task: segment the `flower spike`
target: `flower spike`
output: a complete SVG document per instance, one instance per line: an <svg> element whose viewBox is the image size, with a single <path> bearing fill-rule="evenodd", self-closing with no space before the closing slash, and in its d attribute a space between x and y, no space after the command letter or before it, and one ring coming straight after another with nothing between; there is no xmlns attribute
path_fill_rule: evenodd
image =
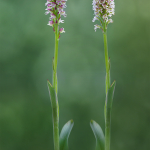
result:
<svg viewBox="0 0 150 150"><path fill-rule="evenodd" d="M52 26L55 33L55 31L57 29L54 29L58 27L60 23L64 23L64 20L61 20L61 16L67 17L65 16L67 16L64 10L63 9L67 7L66 5L66 1L68 0L47 0L47 3L46 1L45 6L47 6L45 14L46 15L50 14L50 18L49 18L50 20L47 25ZM65 31L63 29L63 32L59 32L62 33Z"/></svg>
<svg viewBox="0 0 150 150"><path fill-rule="evenodd" d="M114 0L93 0L93 4L92 2L94 13L94 17L92 21L92 22L96 22L94 21L99 20L102 26L103 31L108 28L107 27L108 24L113 22L113 20L111 18L113 14L114 16L115 12L114 10L115 6ZM94 30L96 31L97 28L101 28L99 27L101 26L95 25Z"/></svg>

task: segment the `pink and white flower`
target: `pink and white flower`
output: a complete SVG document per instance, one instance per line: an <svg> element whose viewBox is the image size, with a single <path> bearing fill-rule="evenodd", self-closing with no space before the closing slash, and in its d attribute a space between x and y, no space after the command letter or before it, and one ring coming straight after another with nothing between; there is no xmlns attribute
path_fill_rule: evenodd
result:
<svg viewBox="0 0 150 150"><path fill-rule="evenodd" d="M49 21L47 25L52 26L53 28L54 22L53 21Z"/></svg>
<svg viewBox="0 0 150 150"><path fill-rule="evenodd" d="M57 28L60 23L64 23L64 20L61 20L61 16L67 17L65 16L67 16L64 10L64 8L68 7L66 5L66 1L68 0L47 0L47 3L46 1L45 6L47 6L45 14L48 15L46 14L50 14L50 18L49 16L50 22L49 20L48 25L53 27L53 28L55 32L55 26L57 23ZM64 27L63 30L63 31L60 32L60 29L59 32L61 33L65 32L64 31Z"/></svg>
<svg viewBox="0 0 150 150"><path fill-rule="evenodd" d="M59 31L61 33L65 33L64 28L60 28Z"/></svg>
<svg viewBox="0 0 150 150"><path fill-rule="evenodd" d="M103 29L103 25L106 24L106 26L110 23L112 23L113 22L111 18L108 18L115 14L115 5L114 0L93 0L93 4L92 2L94 13L94 17L92 21L92 22L96 22L94 21L99 20L101 23ZM94 29L96 30L98 28L96 27L100 28L97 26L96 24Z"/></svg>

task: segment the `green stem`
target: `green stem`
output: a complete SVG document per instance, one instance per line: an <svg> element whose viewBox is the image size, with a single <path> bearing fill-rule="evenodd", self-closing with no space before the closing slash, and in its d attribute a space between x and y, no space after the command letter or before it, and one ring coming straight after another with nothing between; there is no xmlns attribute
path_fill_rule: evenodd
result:
<svg viewBox="0 0 150 150"><path fill-rule="evenodd" d="M104 45L105 57L106 73L106 95L107 97L108 90L110 87L110 64L108 56L107 40L107 34L106 27L103 34L104 41ZM111 117L110 110L106 110L106 102L105 104L105 150L110 150L110 127Z"/></svg>
<svg viewBox="0 0 150 150"><path fill-rule="evenodd" d="M111 115L110 110L106 110L105 124L105 150L110 150L110 133L111 119Z"/></svg>
<svg viewBox="0 0 150 150"><path fill-rule="evenodd" d="M59 150L59 108L58 103L57 101L57 105L54 109L53 107L53 129L54 143L54 150Z"/></svg>
<svg viewBox="0 0 150 150"><path fill-rule="evenodd" d="M54 62L53 67L53 86L55 90L55 91L57 95L57 87L58 89L57 84L57 67L58 53L58 43L59 41L58 36L59 36L58 31L58 26L56 23L55 34L55 48L54 59L53 64Z"/></svg>
<svg viewBox="0 0 150 150"><path fill-rule="evenodd" d="M107 41L107 34L106 30L103 34L104 41L104 45L105 59L106 73L106 96L108 91L108 90L110 86L110 65L108 55Z"/></svg>
<svg viewBox="0 0 150 150"><path fill-rule="evenodd" d="M54 131L53 135L54 133L54 150L59 150L59 107L58 100L56 106L57 107L53 107L53 133ZM54 54L53 67L53 86L55 90L56 94L57 97L57 68L58 52L58 41L59 43L58 35L59 37L58 30L58 26L56 23L55 30L55 50Z"/></svg>

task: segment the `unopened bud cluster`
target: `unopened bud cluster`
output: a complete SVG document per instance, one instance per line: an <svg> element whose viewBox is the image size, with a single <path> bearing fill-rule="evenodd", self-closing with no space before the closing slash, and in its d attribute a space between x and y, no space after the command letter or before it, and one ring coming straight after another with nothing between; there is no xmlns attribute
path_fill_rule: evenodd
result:
<svg viewBox="0 0 150 150"><path fill-rule="evenodd" d="M60 23L64 23L64 20L61 20L61 16L67 17L66 16L66 14L64 10L63 9L67 7L66 5L66 1L68 0L46 0L48 1L44 4L48 7L44 10L48 10L44 13L47 14L45 15L50 14L50 19L49 17L50 21L49 20L48 25L53 27L54 33L56 29L55 28L56 26L57 28ZM60 28L59 30L59 34L65 32L64 29L65 28Z"/></svg>
<svg viewBox="0 0 150 150"><path fill-rule="evenodd" d="M94 28L96 32L97 27L98 28L101 28L103 30L105 24L106 26L106 28L108 24L113 22L114 21L110 18L108 17L112 17L113 14L114 16L114 11L115 5L114 0L93 0L92 6L93 4L94 15L95 15L92 21L92 22L96 22L94 21L98 20L100 21L102 26L96 24Z"/></svg>

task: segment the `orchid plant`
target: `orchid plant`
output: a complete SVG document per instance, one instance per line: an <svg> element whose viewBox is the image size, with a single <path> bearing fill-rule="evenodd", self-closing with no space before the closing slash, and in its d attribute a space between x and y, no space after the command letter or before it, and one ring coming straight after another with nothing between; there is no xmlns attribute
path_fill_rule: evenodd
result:
<svg viewBox="0 0 150 150"><path fill-rule="evenodd" d="M106 99L104 108L105 122L105 136L99 124L92 120L90 124L96 138L96 150L110 150L110 132L111 118L111 114L112 104L115 87L115 80L111 85L110 76L110 57L108 57L107 38L107 28L108 24L113 22L112 18L111 18L114 14L115 5L114 0L93 0L93 4L92 2L94 13L94 17L92 21L95 22L97 19L100 23L100 25L97 24L93 26L96 33L97 27L101 29L103 33L104 43L105 63L106 69ZM46 4L45 5L47 6L45 15L50 14L48 25L52 27L55 34L55 48L54 55L52 63L53 71L53 84L51 84L48 80L47 82L49 90L50 97L52 109L53 121L53 128L54 146L54 150L68 150L68 138L73 126L73 120L68 121L64 126L59 136L59 107L57 93L58 95L57 73L58 48L58 44L60 39L60 33L64 33L65 32L63 27L61 28L59 27L60 23L64 23L64 20L61 19L62 16L66 17L66 12L65 14L64 8L66 8L66 1L68 0L47 0Z"/></svg>
<svg viewBox="0 0 150 150"><path fill-rule="evenodd" d="M62 16L66 17L66 12L65 14L64 8L66 8L66 1L68 0L46 0L48 1L44 4L47 6L45 14L47 15L50 14L48 25L53 27L53 30L55 34L55 47L54 56L52 61L53 73L53 84L51 84L48 80L47 82L49 90L50 97L52 109L53 121L53 132L54 146L54 150L64 150L68 149L68 138L73 126L73 120L68 121L64 126L61 131L60 136L59 134L59 107L57 94L58 94L57 75L57 69L58 51L58 46L60 37L60 33L65 33L64 28L61 28L59 27L60 23L64 23L64 20L60 20Z"/></svg>
<svg viewBox="0 0 150 150"><path fill-rule="evenodd" d="M105 85L106 83L106 90L105 88L106 93L106 97L104 109L105 123L105 137L102 130L98 123L92 120L91 123L91 127L93 131L96 138L96 149L99 150L110 150L110 135L111 117L111 113L113 98L115 87L116 82L114 81L111 85L110 76L110 57L108 57L107 37L107 27L109 23L113 23L113 21L111 18L115 13L114 14L115 5L114 0L93 0L93 4L92 2L94 13L94 17L92 21L95 22L97 19L100 23L100 25L97 24L93 26L96 33L97 28L99 28L101 29L103 33L104 45L105 63L106 69L106 80Z"/></svg>

